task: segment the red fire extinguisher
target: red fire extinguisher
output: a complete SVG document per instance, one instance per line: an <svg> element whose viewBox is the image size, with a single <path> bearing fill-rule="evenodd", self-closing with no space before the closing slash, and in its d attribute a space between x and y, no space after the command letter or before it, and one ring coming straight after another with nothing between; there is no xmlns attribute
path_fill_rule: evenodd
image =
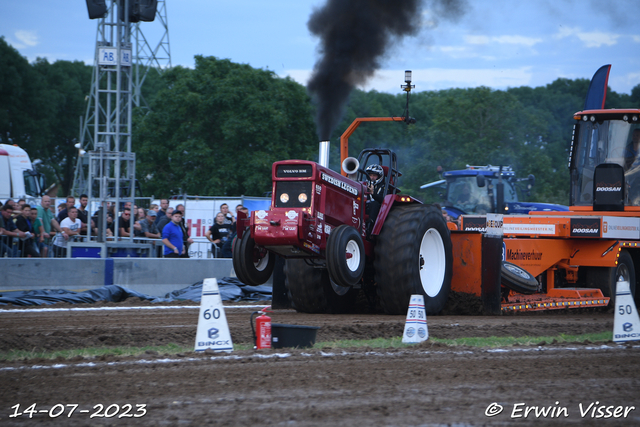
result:
<svg viewBox="0 0 640 427"><path fill-rule="evenodd" d="M271 348L271 318L266 315L267 308L266 306L263 310L251 313L250 322L252 328L254 340L254 349L262 349ZM255 320L255 327L254 329L253 316L257 314L261 314Z"/></svg>

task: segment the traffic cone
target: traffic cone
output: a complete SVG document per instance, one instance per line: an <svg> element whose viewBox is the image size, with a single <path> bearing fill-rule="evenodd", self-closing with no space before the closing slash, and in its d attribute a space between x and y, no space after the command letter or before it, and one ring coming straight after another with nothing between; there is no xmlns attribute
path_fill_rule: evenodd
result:
<svg viewBox="0 0 640 427"><path fill-rule="evenodd" d="M630 291L629 282L624 280L621 276L616 286L615 310L613 340L615 342L620 342L640 340L640 320L637 309L635 305L633 297Z"/></svg>
<svg viewBox="0 0 640 427"><path fill-rule="evenodd" d="M227 321L216 278L204 278L200 309L196 336L195 351L198 352L208 349L219 351L232 352L233 346Z"/></svg>
<svg viewBox="0 0 640 427"><path fill-rule="evenodd" d="M405 343L417 343L422 342L428 339L428 329L423 295L412 295L410 301L408 309L402 342Z"/></svg>

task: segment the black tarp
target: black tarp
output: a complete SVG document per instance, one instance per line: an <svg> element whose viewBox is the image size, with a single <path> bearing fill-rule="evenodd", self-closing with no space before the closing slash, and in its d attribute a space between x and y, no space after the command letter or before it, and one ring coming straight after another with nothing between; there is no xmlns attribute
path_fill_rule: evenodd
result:
<svg viewBox="0 0 640 427"><path fill-rule="evenodd" d="M122 302L131 297L135 297L155 303L190 300L196 302L200 302L203 282L198 282L188 287L168 293L163 297L156 297L147 295L116 285L109 285L101 288L80 292L60 289L4 292L0 293L0 305L12 304L18 306L47 305L59 302L76 303L94 303L99 301ZM222 301L256 301L271 300L272 287L267 285L255 286L247 286L235 278L225 277L217 280Z"/></svg>

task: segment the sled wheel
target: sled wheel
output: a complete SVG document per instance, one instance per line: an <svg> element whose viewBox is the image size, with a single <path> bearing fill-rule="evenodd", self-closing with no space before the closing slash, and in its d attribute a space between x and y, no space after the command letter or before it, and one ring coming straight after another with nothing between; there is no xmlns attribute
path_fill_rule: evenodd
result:
<svg viewBox="0 0 640 427"><path fill-rule="evenodd" d="M592 267L587 270L587 286L601 289L604 296L610 298L609 307L615 305L615 299L617 286L617 282L621 276L624 281L628 281L631 294L637 307L640 302L639 296L637 293L636 275L633 260L630 254L627 250L621 250L618 259L618 265L615 267Z"/></svg>
<svg viewBox="0 0 640 427"><path fill-rule="evenodd" d="M330 278L337 287L343 287L348 288L357 284L360 280L364 271L365 263L364 245L362 238L355 228L345 225L341 225L332 231L327 241L326 260Z"/></svg>
<svg viewBox="0 0 640 427"><path fill-rule="evenodd" d="M237 266L236 274L239 280L248 285L256 286L265 283L270 277L273 272L275 263L275 256L266 249L255 245L255 241L251 236L249 232L245 232L236 247L233 254L234 264L234 269Z"/></svg>
<svg viewBox="0 0 640 427"><path fill-rule="evenodd" d="M375 247L375 280L377 284L377 293L383 309L387 314L406 314L411 294L422 294L425 299L425 308L428 314L436 314L442 310L447 301L451 286L452 266L452 247L449 230L440 209L430 205L413 204L411 205L399 205L392 209L385 221Z"/></svg>
<svg viewBox="0 0 640 427"><path fill-rule="evenodd" d="M509 289L522 294L534 294L538 289L538 283L535 277L522 268L512 263L502 261L501 270L501 284Z"/></svg>
<svg viewBox="0 0 640 427"><path fill-rule="evenodd" d="M308 313L332 313L336 314L347 313L353 310L358 290L353 288L345 288L331 283L327 269L323 268L316 268L309 264L303 259L287 259L284 266L285 280L289 298L296 311Z"/></svg>

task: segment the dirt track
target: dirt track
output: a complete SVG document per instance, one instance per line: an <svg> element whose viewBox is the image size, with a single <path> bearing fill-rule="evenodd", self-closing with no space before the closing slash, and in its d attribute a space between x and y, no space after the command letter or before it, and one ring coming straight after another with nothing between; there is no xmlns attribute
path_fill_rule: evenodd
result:
<svg viewBox="0 0 640 427"><path fill-rule="evenodd" d="M448 347L427 342L408 349L385 351L361 349L338 350L334 349L243 351L226 354L198 354L191 352L172 357L151 353L139 358L113 356L93 359L0 363L0 425L31 425L34 421L56 425L290 425L294 426L337 425L440 425L450 423L461 425L545 425L551 422L596 425L640 425L640 346L584 343L570 346L551 343L529 347L512 347L497 351ZM8 312L0 310L0 349L48 350L106 346L144 346L172 343L193 347L198 313L196 308L156 308L149 310L76 311L35 312L29 309ZM429 336L441 338L503 336L537 336L612 331L613 314L597 312L492 317L432 316L428 318ZM317 341L402 336L405 317L361 314L340 316L307 315L285 310L272 313L273 322L291 324L319 326ZM251 343L249 316L253 308L228 308L226 314L234 343ZM597 418L601 406L620 406L620 417ZM21 412L34 403L41 413L10 418L19 403ZM536 418L534 410L524 417L526 406L551 407L552 411ZM101 403L112 417L89 418ZM136 404L145 404L145 416L117 418L128 410L127 404L133 405L128 415L143 414ZM500 405L504 410L493 418L484 415ZM56 405L79 405L71 417L67 417L72 407ZM50 418L63 409L63 416Z"/></svg>

